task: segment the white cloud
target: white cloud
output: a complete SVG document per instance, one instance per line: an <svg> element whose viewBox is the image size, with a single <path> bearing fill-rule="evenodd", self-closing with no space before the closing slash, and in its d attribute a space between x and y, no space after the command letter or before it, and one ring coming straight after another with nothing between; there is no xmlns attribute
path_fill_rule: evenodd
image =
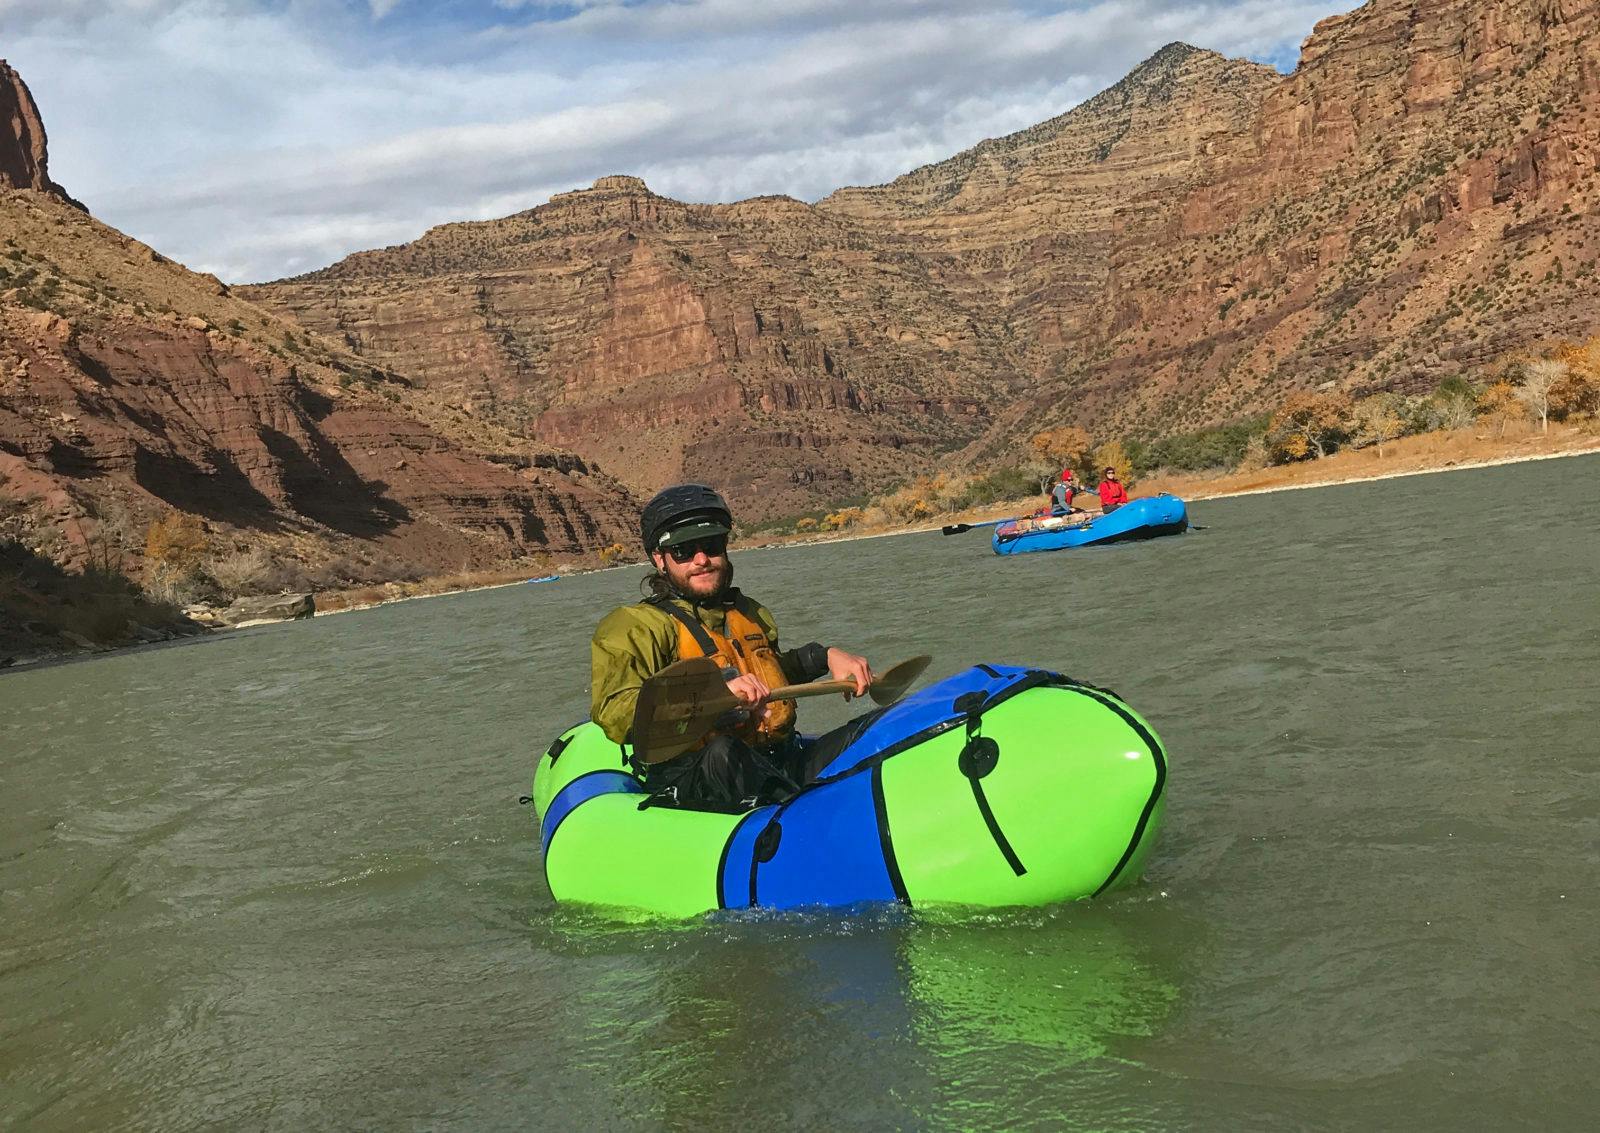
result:
<svg viewBox="0 0 1600 1133"><path fill-rule="evenodd" d="M0 14L25 16L6 48L40 102L50 136L52 175L105 219L183 261L231 280L268 278L318 267L351 251L413 238L435 223L515 212L606 173L635 172L660 192L688 200L726 200L770 192L814 199L844 184L874 183L1057 114L1112 83L1166 42L1181 40L1232 55L1282 57L1324 16L1350 7L1354 0L1244 0L1204 3L1120 0L1074 5L1025 0L672 0L481 4L472 23L444 23L435 6L368 0L357 7L325 0L131 0L125 3L0 1Z"/></svg>

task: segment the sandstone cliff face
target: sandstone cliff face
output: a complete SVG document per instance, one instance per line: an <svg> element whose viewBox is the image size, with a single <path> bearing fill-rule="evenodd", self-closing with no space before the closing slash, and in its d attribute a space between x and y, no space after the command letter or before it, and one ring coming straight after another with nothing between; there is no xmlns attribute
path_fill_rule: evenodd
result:
<svg viewBox="0 0 1600 1133"><path fill-rule="evenodd" d="M704 477L724 486L745 516L786 514L880 488L976 433L997 393L1007 399L1018 372L1008 364L1004 335L981 328L960 299L928 286L924 266L912 254L885 255L849 219L829 217L789 199L763 199L726 206L691 206L654 195L637 178L613 177L502 221L445 226L404 247L359 254L314 275L243 291L433 389L478 399L482 412L543 442L572 448L644 492L676 478Z"/></svg>
<svg viewBox="0 0 1600 1133"><path fill-rule="evenodd" d="M51 194L81 209L81 205L49 178L47 166L47 140L42 121L30 91L18 73L4 61L0 59L0 189L30 189Z"/></svg>
<svg viewBox="0 0 1600 1133"><path fill-rule="evenodd" d="M717 482L748 517L789 515L873 492L940 462L973 462L1067 417L1103 437L1200 426L1272 406L1297 386L1419 388L1554 337L1593 333L1600 240L1600 6L1591 0L1377 0L1316 27L1292 76L1177 44L1162 50L1116 86L1063 116L872 188L843 189L813 207L781 196L705 206L662 199L636 178L616 175L504 220L441 226L408 245L357 254L322 271L221 297L259 301L287 319L251 331L248 363L223 357L234 346L163 325L120 339L143 366L200 371L243 391L238 366L295 371L241 396L299 449L327 444L350 469L316 466L351 487L341 512L309 520L332 528L373 512L353 485L383 482L381 496L462 532L520 547L561 526L554 503L470 503L439 479L468 473L421 459L428 446L474 436L480 449L544 454L515 472L519 485L549 486L564 459L615 475L639 493L687 476ZM297 465L242 429L213 474L236 478L276 509L309 506ZM89 374L110 347L80 327L75 368ZM288 337L322 359L311 372L277 340ZM367 375L353 392L338 386L339 370ZM116 463L108 436L92 460ZM573 546L591 536L578 518Z"/></svg>
<svg viewBox="0 0 1600 1133"><path fill-rule="evenodd" d="M1098 323L1052 362L1056 378L1031 410L1067 395L1105 432L1133 429L1150 420L1200 424L1271 405L1291 388L1329 383L1351 388L1419 388L1553 338L1593 334L1599 309L1593 284L1600 247L1600 94L1595 37L1600 5L1563 0L1378 0L1324 22L1307 39L1298 70L1267 90L1248 129L1218 138L1206 178L1183 193L1140 197L1121 209Z"/></svg>
<svg viewBox="0 0 1600 1133"><path fill-rule="evenodd" d="M85 562L111 516L134 536L119 550L136 556L147 523L172 508L206 517L220 546L262 546L311 568L335 558L350 564L351 577L378 579L407 568L437 573L534 557L560 560L630 537L637 506L620 487L575 456L498 433L455 408L421 400L403 381L281 322L208 276L194 274L51 197L32 192L0 193L0 228L8 237L0 268L0 487L12 500L32 499L40 522L65 537L52 553L59 561Z"/></svg>
<svg viewBox="0 0 1600 1133"><path fill-rule="evenodd" d="M1128 221L1124 211L1128 201L1161 199L1204 183L1213 171L1216 149L1246 130L1279 76L1271 68L1172 43L1158 52L1119 83L1066 114L1008 137L986 142L954 158L918 170L882 187L842 189L819 203L819 210L846 214L873 225L886 223L929 256L929 273L943 285L961 292L1013 327L1020 347L1036 373L1063 347L1095 329L1109 283L1110 255Z"/></svg>
<svg viewBox="0 0 1600 1133"><path fill-rule="evenodd" d="M251 295L430 388L473 399L527 435L576 449L641 488L699 475L726 487L749 515L787 514L876 490L938 461L993 453L1067 417L1105 437L1200 426L1272 406L1296 386L1419 387L1553 337L1594 331L1600 117L1595 3L1576 0L1379 0L1316 27L1292 76L1175 43L1071 113L872 188L843 189L812 207L781 197L708 207L666 200L620 175L503 221L442 226L411 245L353 256L323 272L250 290Z"/></svg>

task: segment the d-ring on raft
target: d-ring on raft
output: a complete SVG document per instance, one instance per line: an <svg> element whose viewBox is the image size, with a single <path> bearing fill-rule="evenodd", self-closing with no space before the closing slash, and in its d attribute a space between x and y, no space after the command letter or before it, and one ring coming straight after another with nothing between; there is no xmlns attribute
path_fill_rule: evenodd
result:
<svg viewBox="0 0 1600 1133"><path fill-rule="evenodd" d="M627 753L588 721L565 732L537 762L532 796L540 818L545 874L556 901L630 909L664 917L688 917L715 909L842 907L874 902L990 907L1035 906L1094 896L1136 879L1161 826L1167 757L1154 731L1115 694L1050 672L1019 667L979 665L917 692L875 716L813 783L786 803L737 812L645 805L649 796L627 768Z"/></svg>

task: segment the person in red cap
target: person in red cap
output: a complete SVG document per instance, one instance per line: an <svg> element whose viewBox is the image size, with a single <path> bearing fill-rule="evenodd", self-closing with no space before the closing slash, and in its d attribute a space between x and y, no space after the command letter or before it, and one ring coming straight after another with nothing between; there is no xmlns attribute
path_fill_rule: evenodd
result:
<svg viewBox="0 0 1600 1133"><path fill-rule="evenodd" d="M1097 487L1097 492L1100 498L1103 514L1108 514L1129 501L1125 488L1118 479L1115 468L1107 466L1104 470L1104 478Z"/></svg>
<svg viewBox="0 0 1600 1133"><path fill-rule="evenodd" d="M1073 471L1069 467L1061 472L1059 480L1050 492L1051 502L1050 515L1055 516L1064 516L1074 512L1073 502L1074 497L1081 489L1074 479Z"/></svg>

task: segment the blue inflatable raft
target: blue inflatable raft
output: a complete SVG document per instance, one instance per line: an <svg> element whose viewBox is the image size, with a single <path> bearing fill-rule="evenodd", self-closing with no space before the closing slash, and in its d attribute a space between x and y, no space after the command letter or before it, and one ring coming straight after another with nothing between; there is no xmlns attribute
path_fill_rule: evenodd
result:
<svg viewBox="0 0 1600 1133"><path fill-rule="evenodd" d="M993 528L992 543L994 553L1003 555L1107 544L1181 533L1189 526L1183 499L1164 494L1134 499L1108 515L1103 515L1085 523L1071 523L1072 517L1050 518L1024 518L1003 523Z"/></svg>

